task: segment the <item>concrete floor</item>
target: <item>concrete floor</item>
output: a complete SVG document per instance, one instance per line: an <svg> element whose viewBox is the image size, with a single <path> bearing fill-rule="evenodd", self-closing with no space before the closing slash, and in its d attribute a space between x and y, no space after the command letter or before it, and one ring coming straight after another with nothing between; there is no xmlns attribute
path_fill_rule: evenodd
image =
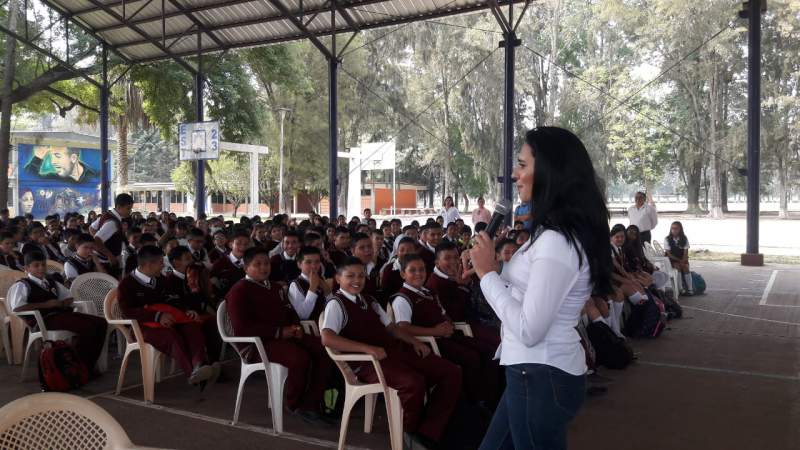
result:
<svg viewBox="0 0 800 450"><path fill-rule="evenodd" d="M707 295L682 299L686 318L670 322L669 329L657 340L632 342L640 360L626 371L603 370L602 374L613 379L606 395L590 398L570 428L569 439L571 449L602 450L648 449L759 450L800 449L800 380L799 374L800 266L774 266L747 269L732 263L697 262L692 268L704 276L708 285ZM313 428L287 414L284 435L274 437L266 404L266 384L261 376L249 380L238 426L230 426L237 383L220 384L202 396L189 389L181 377L169 378L156 386L156 405L144 405L136 362L129 367L125 390L120 397L113 394L119 360L114 360L110 373L75 393L93 399L118 419L136 444L179 449L298 449L335 447L339 428ZM362 433L363 409L357 408L346 442L353 448L388 449L385 417L379 405L372 434ZM19 366L10 367L0 362L0 405L38 390L32 370L28 382L19 383ZM226 364L226 373L238 377L238 361Z"/></svg>

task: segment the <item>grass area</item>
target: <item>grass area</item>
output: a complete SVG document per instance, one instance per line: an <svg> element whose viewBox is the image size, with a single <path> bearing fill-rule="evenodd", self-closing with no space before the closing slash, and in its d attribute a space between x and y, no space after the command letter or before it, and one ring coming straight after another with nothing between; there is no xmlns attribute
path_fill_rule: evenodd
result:
<svg viewBox="0 0 800 450"><path fill-rule="evenodd" d="M706 250L690 250L690 260L713 261L740 262L742 256L738 253L722 252L717 252ZM800 256L774 255L764 255L764 262L772 264L789 264L800 265Z"/></svg>

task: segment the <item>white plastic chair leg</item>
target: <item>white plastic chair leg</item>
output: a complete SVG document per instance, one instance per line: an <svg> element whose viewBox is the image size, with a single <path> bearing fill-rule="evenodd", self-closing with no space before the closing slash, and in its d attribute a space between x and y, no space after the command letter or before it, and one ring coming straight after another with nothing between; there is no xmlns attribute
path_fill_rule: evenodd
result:
<svg viewBox="0 0 800 450"><path fill-rule="evenodd" d="M371 433L372 427L373 425L374 413L376 405L376 400L377 394L368 394L364 396L365 402L364 430L365 433Z"/></svg>
<svg viewBox="0 0 800 450"><path fill-rule="evenodd" d="M37 342L41 340L41 335L38 333L32 333L29 337L27 345L24 353L22 365L21 377L21 381L25 381L26 370L28 365L31 349Z"/></svg>
<svg viewBox="0 0 800 450"><path fill-rule="evenodd" d="M118 395L120 394L123 384L126 371L130 357L130 355L137 350L128 346L125 350L122 361L121 365L117 384L115 394Z"/></svg>
<svg viewBox="0 0 800 450"><path fill-rule="evenodd" d="M349 421L352 409L359 398L355 392L347 385L341 421L338 446L338 450L343 450L345 447L346 438L348 429Z"/></svg>
<svg viewBox="0 0 800 450"><path fill-rule="evenodd" d="M8 364L11 365L13 364L13 352L10 339L10 332L9 327L5 324L1 324L2 328L0 330L0 337L2 337L2 341L3 349L5 353Z"/></svg>
<svg viewBox="0 0 800 450"><path fill-rule="evenodd" d="M97 368L99 372L104 373L108 370L108 355L109 343L114 330L113 328L109 328L106 333L105 339L102 351L100 356L97 362Z"/></svg>
<svg viewBox="0 0 800 450"><path fill-rule="evenodd" d="M148 344L143 344L140 349L142 364L142 372L144 395L145 403L154 403L154 389L159 352L155 348Z"/></svg>
<svg viewBox="0 0 800 450"><path fill-rule="evenodd" d="M400 401L398 391L394 389L388 388L389 398L385 399L386 403L389 425L391 448L393 450L403 450L403 412L402 405Z"/></svg>
<svg viewBox="0 0 800 450"><path fill-rule="evenodd" d="M259 370L259 369L250 365L246 365L243 363L241 368L239 384L237 391L237 394L233 419L232 424L235 425L238 421L239 413L243 395L243 391L245 383L248 377L255 371ZM269 394L269 388L268 390L268 396Z"/></svg>
<svg viewBox="0 0 800 450"><path fill-rule="evenodd" d="M272 410L271 412L273 423L273 428L277 434L283 433L283 399L285 382L288 377L288 368L279 364L269 363L269 378L268 382L269 398L269 402Z"/></svg>

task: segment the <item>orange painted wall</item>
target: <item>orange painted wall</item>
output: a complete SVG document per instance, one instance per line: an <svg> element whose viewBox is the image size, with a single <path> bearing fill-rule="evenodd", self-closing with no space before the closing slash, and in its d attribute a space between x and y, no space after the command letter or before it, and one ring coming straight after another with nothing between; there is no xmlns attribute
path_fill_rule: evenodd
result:
<svg viewBox="0 0 800 450"><path fill-rule="evenodd" d="M376 188L375 191L375 214L382 214L384 209L388 214L391 210L392 204L392 190ZM399 189L396 193L396 209L405 208L415 208L417 203L417 191L412 189Z"/></svg>

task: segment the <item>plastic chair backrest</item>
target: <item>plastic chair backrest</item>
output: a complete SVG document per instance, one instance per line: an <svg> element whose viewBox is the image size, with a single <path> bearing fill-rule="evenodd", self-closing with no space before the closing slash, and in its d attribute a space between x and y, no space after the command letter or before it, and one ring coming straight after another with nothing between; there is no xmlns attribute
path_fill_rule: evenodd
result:
<svg viewBox="0 0 800 450"><path fill-rule="evenodd" d="M106 320L124 320L124 318L118 304L118 293L116 288L111 290L107 293L105 298L104 303L103 313Z"/></svg>
<svg viewBox="0 0 800 450"><path fill-rule="evenodd" d="M62 263L52 260L48 259L46 263L46 270L47 274L64 274L64 267Z"/></svg>
<svg viewBox="0 0 800 450"><path fill-rule="evenodd" d="M222 301L218 306L217 311L217 323L220 336L223 340L230 337L234 336L233 328L227 311L226 301Z"/></svg>
<svg viewBox="0 0 800 450"><path fill-rule="evenodd" d="M97 450L131 448L133 445L124 430L113 417L93 402L74 395L59 393L40 393L24 397L7 404L0 411L0 448L6 449L57 450L70 450L74 449Z"/></svg>
<svg viewBox="0 0 800 450"><path fill-rule="evenodd" d="M77 301L90 301L96 306L98 313L103 314L105 298L109 292L115 289L119 282L112 276L107 274L96 272L82 274L75 279L70 287L70 292L73 298Z"/></svg>
<svg viewBox="0 0 800 450"><path fill-rule="evenodd" d="M0 294L7 298L7 294L11 286L17 281L25 277L25 273L21 271L11 270L7 271L0 271Z"/></svg>
<svg viewBox="0 0 800 450"><path fill-rule="evenodd" d="M340 371L347 384L354 385L360 385L365 383L360 382L349 363L345 361L337 360L332 358L334 362ZM324 312L319 317L318 324L321 335L323 331L324 317ZM328 347L325 347L326 351L331 355L339 355L342 353Z"/></svg>

